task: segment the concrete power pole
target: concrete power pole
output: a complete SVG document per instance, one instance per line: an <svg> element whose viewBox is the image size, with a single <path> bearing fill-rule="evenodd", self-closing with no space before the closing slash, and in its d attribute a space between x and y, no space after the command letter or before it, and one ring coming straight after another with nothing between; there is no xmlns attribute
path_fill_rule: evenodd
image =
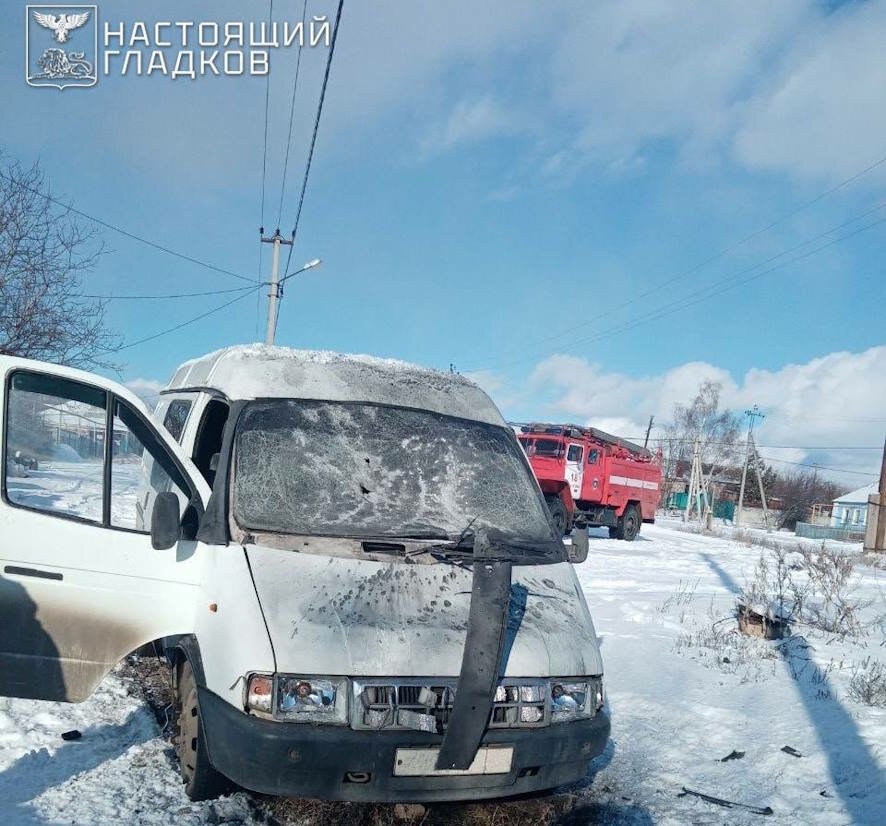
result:
<svg viewBox="0 0 886 826"><path fill-rule="evenodd" d="M293 246L293 239L287 240L280 235L279 227L276 229L274 235L269 237L264 236L263 227L260 231L260 239L262 243L273 243L272 269L269 293L268 314L266 333L266 345L273 345L275 337L277 305L279 297L279 254L281 245Z"/></svg>
<svg viewBox="0 0 886 826"><path fill-rule="evenodd" d="M759 412L759 407L755 404L752 409L744 411L749 419L745 456L742 473L739 496L734 523L736 527L740 526L748 471L752 462L757 479L764 517L764 524L769 528L768 512L762 478L759 467L760 462L759 457L753 437L753 429L757 418L764 419L765 415Z"/></svg>
<svg viewBox="0 0 886 826"><path fill-rule="evenodd" d="M864 551L873 551L886 552L886 443L885 441L878 489L878 493L869 495L866 532L864 546Z"/></svg>

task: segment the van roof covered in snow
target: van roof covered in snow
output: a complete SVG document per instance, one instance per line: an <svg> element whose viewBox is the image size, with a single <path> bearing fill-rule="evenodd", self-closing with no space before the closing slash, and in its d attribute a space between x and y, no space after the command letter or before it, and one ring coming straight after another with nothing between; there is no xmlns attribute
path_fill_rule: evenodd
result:
<svg viewBox="0 0 886 826"><path fill-rule="evenodd" d="M329 351L297 350L283 347L255 344L224 348L184 363L175 372L163 393L204 390L217 390L231 400L246 400L258 398L292 398L385 404L421 409L502 426L506 424L495 405L477 385L460 375L428 369L401 361L361 355L340 354Z"/></svg>

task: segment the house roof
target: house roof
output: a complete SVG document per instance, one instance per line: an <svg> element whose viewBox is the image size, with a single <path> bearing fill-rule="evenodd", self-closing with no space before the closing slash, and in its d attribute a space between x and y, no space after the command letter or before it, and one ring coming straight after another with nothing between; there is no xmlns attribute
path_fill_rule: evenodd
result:
<svg viewBox="0 0 886 826"><path fill-rule="evenodd" d="M289 398L385 404L414 408L504 426L505 422L494 403L476 384L458 374L433 370L397 360L383 359L365 355L348 355L325 351L297 350L283 347L254 344L224 348L184 363L177 369L164 392L206 389L216 390L232 400L249 400L259 398Z"/></svg>
<svg viewBox="0 0 886 826"><path fill-rule="evenodd" d="M868 485L849 492L834 500L834 504L867 504L869 495L877 492L878 488L878 483L872 483Z"/></svg>

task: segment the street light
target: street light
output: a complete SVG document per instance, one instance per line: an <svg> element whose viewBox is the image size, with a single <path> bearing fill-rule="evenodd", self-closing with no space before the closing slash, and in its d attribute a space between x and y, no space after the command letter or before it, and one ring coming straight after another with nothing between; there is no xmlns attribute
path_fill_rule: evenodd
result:
<svg viewBox="0 0 886 826"><path fill-rule="evenodd" d="M315 258L306 263L299 269L285 275L279 282L281 286L286 280L307 270L318 267L322 264L322 260L319 258Z"/></svg>
<svg viewBox="0 0 886 826"><path fill-rule="evenodd" d="M299 269L287 274L277 282L276 275L276 251L279 247L275 247L275 258L274 269L270 283L268 323L267 327L266 344L273 345L275 337L278 313L277 302L283 295L283 285L288 279L305 271L319 266L322 262L319 258L312 259Z"/></svg>

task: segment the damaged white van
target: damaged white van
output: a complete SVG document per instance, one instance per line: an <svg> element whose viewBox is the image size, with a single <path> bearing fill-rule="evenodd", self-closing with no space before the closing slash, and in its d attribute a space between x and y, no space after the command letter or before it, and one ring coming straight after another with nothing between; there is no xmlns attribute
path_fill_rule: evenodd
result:
<svg viewBox="0 0 886 826"><path fill-rule="evenodd" d="M587 556L587 537L564 546L550 523L545 503L515 436L489 398L474 384L457 376L365 357L252 346L224 349L182 365L163 392L154 417L121 385L75 369L1 356L3 431L0 573L0 695L73 701L84 700L122 657L152 643L168 656L178 704L176 744L187 793L195 799L216 795L230 781L263 793L365 801L453 800L522 794L580 780L606 743L611 725L603 706L602 661L591 617L570 562Z"/></svg>

